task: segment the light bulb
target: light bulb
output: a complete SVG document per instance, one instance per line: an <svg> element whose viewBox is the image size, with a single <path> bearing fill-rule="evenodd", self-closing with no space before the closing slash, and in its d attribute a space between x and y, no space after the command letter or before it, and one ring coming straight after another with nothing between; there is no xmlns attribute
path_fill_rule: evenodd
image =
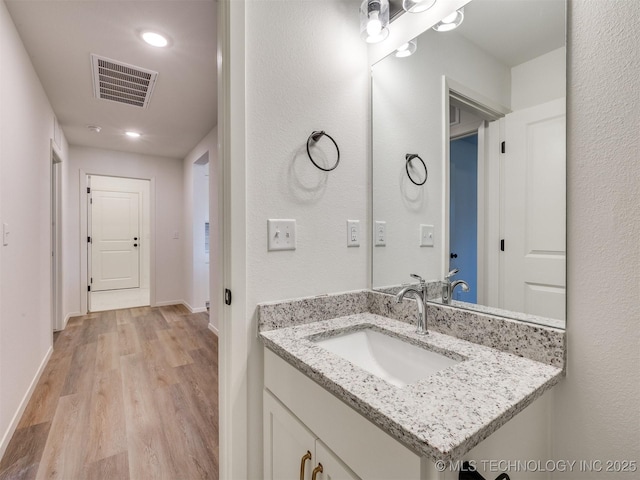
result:
<svg viewBox="0 0 640 480"><path fill-rule="evenodd" d="M362 39L369 43L375 43L384 40L389 34L389 7L388 0L363 0L360 9L360 31Z"/></svg>
<svg viewBox="0 0 640 480"><path fill-rule="evenodd" d="M370 36L375 36L379 35L382 29L382 24L379 18L379 14L376 10L370 14L369 20L367 24L367 34Z"/></svg>
<svg viewBox="0 0 640 480"><path fill-rule="evenodd" d="M130 137L133 138L138 138L142 135L140 133L131 131L126 131L125 134Z"/></svg>

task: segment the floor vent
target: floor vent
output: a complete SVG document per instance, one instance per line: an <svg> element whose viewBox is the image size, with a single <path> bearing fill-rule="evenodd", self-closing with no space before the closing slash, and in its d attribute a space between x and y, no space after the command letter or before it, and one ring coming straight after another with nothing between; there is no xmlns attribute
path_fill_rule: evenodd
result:
<svg viewBox="0 0 640 480"><path fill-rule="evenodd" d="M91 54L92 70L93 74L94 96L97 98L143 108L147 108L154 88L158 73L150 70L130 65L110 59Z"/></svg>

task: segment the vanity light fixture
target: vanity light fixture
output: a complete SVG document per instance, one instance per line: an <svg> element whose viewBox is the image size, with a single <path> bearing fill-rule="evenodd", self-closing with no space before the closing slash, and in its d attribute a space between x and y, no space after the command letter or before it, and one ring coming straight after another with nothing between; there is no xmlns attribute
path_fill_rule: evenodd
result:
<svg viewBox="0 0 640 480"><path fill-rule="evenodd" d="M386 39L389 34L389 0L364 0L361 5L360 10L360 33L362 38L368 43L376 43Z"/></svg>
<svg viewBox="0 0 640 480"><path fill-rule="evenodd" d="M411 55L416 52L417 46L417 38L415 38L402 45L396 49L395 54L396 57L401 58L407 57Z"/></svg>
<svg viewBox="0 0 640 480"><path fill-rule="evenodd" d="M140 133L132 131L126 131L125 134L126 135L131 138L138 138L142 135Z"/></svg>
<svg viewBox="0 0 640 480"><path fill-rule="evenodd" d="M450 31L456 28L463 22L464 16L464 7L461 8L445 17L439 22L432 27L435 31L439 32L443 32Z"/></svg>
<svg viewBox="0 0 640 480"><path fill-rule="evenodd" d="M435 4L436 0L403 0L403 9L407 12L414 13L418 13L426 11L430 8Z"/></svg>
<svg viewBox="0 0 640 480"><path fill-rule="evenodd" d="M142 39L148 44L152 46L161 48L166 47L169 43L168 39L164 36L156 32L150 31L145 31L141 33Z"/></svg>

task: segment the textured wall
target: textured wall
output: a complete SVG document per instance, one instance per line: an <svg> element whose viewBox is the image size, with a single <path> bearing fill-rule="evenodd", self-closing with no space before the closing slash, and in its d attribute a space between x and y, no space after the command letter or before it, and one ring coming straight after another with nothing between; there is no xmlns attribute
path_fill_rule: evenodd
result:
<svg viewBox="0 0 640 480"><path fill-rule="evenodd" d="M637 29L640 24L640 3L635 0L616 1L581 0L570 2L568 49L568 280L568 359L567 378L554 390L553 449L556 457L561 459L640 460L640 212L640 165L639 160L640 112L640 46ZM630 474L572 472L557 478L638 478L638 473Z"/></svg>
<svg viewBox="0 0 640 480"><path fill-rule="evenodd" d="M257 302L367 287L368 236L364 227L367 220L367 111L368 85L366 47L358 35L357 15L348 15L352 2L331 1L318 3L289 1L285 2L248 2L247 7L247 104L247 177L248 223L247 229L248 278ZM325 130L334 137L341 150L341 161L337 169L328 174L316 169L307 158L305 147L307 139L313 130ZM267 252L267 221L270 217L297 219L297 251ZM346 219L360 219L362 230L361 247L346 248ZM335 154L323 139L329 163ZM280 23L287 28L272 28Z"/></svg>
<svg viewBox="0 0 640 480"><path fill-rule="evenodd" d="M51 252L50 233L51 173L50 140L53 136L54 113L7 11L4 2L0 2L0 206L1 223L9 224L10 237L9 244L0 248L0 457L9 440L19 417L15 417L52 344L51 297L51 279L50 272ZM61 143L62 169L66 168L67 146L63 136Z"/></svg>
<svg viewBox="0 0 640 480"><path fill-rule="evenodd" d="M368 286L368 235L367 230L368 168L367 164L368 98L368 69L366 44L359 38L357 1L249 1L246 7L246 183L247 316L250 322L256 323L255 307L258 302L364 288ZM249 478L261 478L262 424L262 347L253 332L249 347L249 452ZM333 172L325 173L313 167L307 157L305 147L307 137L315 130L326 130L338 142L341 152L340 165ZM297 251L267 252L267 222L268 218L291 218L297 220ZM361 223L361 247L347 248L346 219L359 219Z"/></svg>

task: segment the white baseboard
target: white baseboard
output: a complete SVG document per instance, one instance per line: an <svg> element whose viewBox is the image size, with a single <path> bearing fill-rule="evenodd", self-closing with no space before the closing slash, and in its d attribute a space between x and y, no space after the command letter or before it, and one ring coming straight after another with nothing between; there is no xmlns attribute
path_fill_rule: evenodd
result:
<svg viewBox="0 0 640 480"><path fill-rule="evenodd" d="M216 336L219 336L219 331L217 327L210 323L208 325L208 329L213 332Z"/></svg>
<svg viewBox="0 0 640 480"><path fill-rule="evenodd" d="M180 302L191 312L189 313L200 313L208 311L206 307L199 307L195 308L185 301Z"/></svg>
<svg viewBox="0 0 640 480"><path fill-rule="evenodd" d="M66 315L64 319L62 329L57 331L61 331L65 329L67 325L70 318L78 316L82 316L83 314L79 312L71 312Z"/></svg>
<svg viewBox="0 0 640 480"><path fill-rule="evenodd" d="M168 306L177 305L184 305L186 306L185 302L181 300L176 300L172 301L165 301L157 302L157 301L151 306L154 307Z"/></svg>
<svg viewBox="0 0 640 480"><path fill-rule="evenodd" d="M50 346L33 379L19 406L18 410L15 413L9 426L4 434L0 443L0 458L2 458L11 439L25 410L39 380L53 352L53 346Z"/></svg>

